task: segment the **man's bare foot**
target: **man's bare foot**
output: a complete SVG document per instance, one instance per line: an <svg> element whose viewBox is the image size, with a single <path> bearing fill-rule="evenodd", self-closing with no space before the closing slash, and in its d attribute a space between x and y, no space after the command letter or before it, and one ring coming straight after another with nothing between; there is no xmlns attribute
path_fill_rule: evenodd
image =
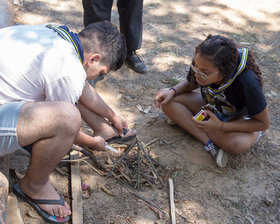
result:
<svg viewBox="0 0 280 224"><path fill-rule="evenodd" d="M35 185L31 183L23 178L20 182L20 188L22 192L28 196L33 199L42 199L55 200L59 200L60 196L59 195L51 184L52 183L48 182L44 185ZM44 204L38 204L39 207L50 215L55 216L61 217L65 217L71 215L71 212L70 207L66 201L64 205L64 206L60 205Z"/></svg>

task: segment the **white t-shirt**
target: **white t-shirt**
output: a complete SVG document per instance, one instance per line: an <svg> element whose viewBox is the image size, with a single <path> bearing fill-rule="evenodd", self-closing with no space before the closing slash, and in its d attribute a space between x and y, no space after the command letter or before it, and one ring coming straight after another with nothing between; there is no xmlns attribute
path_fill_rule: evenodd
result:
<svg viewBox="0 0 280 224"><path fill-rule="evenodd" d="M81 95L85 84L86 77L86 73L72 44L58 36L56 32L42 25L32 26L20 25L6 28L0 30L0 104L15 101L25 100L28 101L66 101L75 104Z"/></svg>

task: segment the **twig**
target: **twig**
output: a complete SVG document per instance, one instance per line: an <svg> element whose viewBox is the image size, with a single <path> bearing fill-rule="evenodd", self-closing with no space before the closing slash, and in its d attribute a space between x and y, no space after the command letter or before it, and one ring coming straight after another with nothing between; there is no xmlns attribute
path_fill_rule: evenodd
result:
<svg viewBox="0 0 280 224"><path fill-rule="evenodd" d="M101 176L105 176L105 174L103 174L98 170L94 167L88 162L85 160L82 161L84 162L88 165L96 172Z"/></svg>
<svg viewBox="0 0 280 224"><path fill-rule="evenodd" d="M174 140L174 141L166 143L169 145L172 145L177 142L183 139L184 137L185 139L185 134L181 136Z"/></svg>
<svg viewBox="0 0 280 224"><path fill-rule="evenodd" d="M69 174L58 167L56 167L55 170L60 174L63 176L69 176Z"/></svg>
<svg viewBox="0 0 280 224"><path fill-rule="evenodd" d="M182 213L182 212L177 209L175 209L175 212L180 216L186 220L188 220L186 216L183 214Z"/></svg>
<svg viewBox="0 0 280 224"><path fill-rule="evenodd" d="M80 150L80 152L84 154L84 155L89 157L92 161L95 166L99 169L103 171L108 172L107 168L100 162L99 162L93 154L84 149Z"/></svg>
<svg viewBox="0 0 280 224"><path fill-rule="evenodd" d="M279 40L280 39L276 39L270 46L271 49Z"/></svg>
<svg viewBox="0 0 280 224"><path fill-rule="evenodd" d="M83 158L75 159L62 160L59 162L68 163L73 163L83 161L86 159L90 158L88 157L81 157Z"/></svg>
<svg viewBox="0 0 280 224"><path fill-rule="evenodd" d="M176 169L173 167L171 168L170 169L167 173L164 179L164 181L166 181L170 178L172 174Z"/></svg>
<svg viewBox="0 0 280 224"><path fill-rule="evenodd" d="M91 152L88 151L91 151L87 149L86 151L84 148L83 148L77 145L73 145L73 149L80 152L84 155L90 158L95 166L99 169L103 171L108 172L107 168L103 165L105 164L100 163L96 158Z"/></svg>
<svg viewBox="0 0 280 224"><path fill-rule="evenodd" d="M123 176L131 185L132 183L131 179L124 173L125 172L120 171L122 177Z"/></svg>
<svg viewBox="0 0 280 224"><path fill-rule="evenodd" d="M254 224L254 220L249 217L245 217L245 219L246 219L251 223L249 224Z"/></svg>
<svg viewBox="0 0 280 224"><path fill-rule="evenodd" d="M134 190L134 186L127 183L125 183L119 179L117 179L117 181L121 186Z"/></svg>
<svg viewBox="0 0 280 224"><path fill-rule="evenodd" d="M170 177L168 180L169 180L169 185L170 201L170 210L171 222L172 224L176 224L175 210L174 197L174 190L173 181Z"/></svg>
<svg viewBox="0 0 280 224"><path fill-rule="evenodd" d="M156 183L155 180L156 179L152 176L142 172L140 172L140 175L148 181L154 184Z"/></svg>
<svg viewBox="0 0 280 224"><path fill-rule="evenodd" d="M139 198L140 199L141 199L146 202L150 205L151 205L156 208L161 212L164 214L165 214L164 210L161 209L158 205L151 201L133 192L134 193L130 193L133 195Z"/></svg>
<svg viewBox="0 0 280 224"><path fill-rule="evenodd" d="M149 155L148 154L145 150L140 141L139 142L137 138L137 143L138 145L144 153L147 159L152 167L153 170L160 182L163 186L164 188L165 186L165 185L162 180L158 173L157 172L151 160Z"/></svg>
<svg viewBox="0 0 280 224"><path fill-rule="evenodd" d="M102 190L107 194L111 196L117 196L109 190L103 185L100 185L101 190Z"/></svg>
<svg viewBox="0 0 280 224"><path fill-rule="evenodd" d="M135 189L138 189L140 185L140 149L138 146L137 153L137 181L135 187Z"/></svg>
<svg viewBox="0 0 280 224"><path fill-rule="evenodd" d="M161 167L165 169L166 169L166 166L162 164L155 159L151 157L150 158L155 165L156 163L156 165Z"/></svg>
<svg viewBox="0 0 280 224"><path fill-rule="evenodd" d="M146 144L143 146L146 147L153 144L154 143L159 140L159 138L155 138L157 139L154 139L150 141Z"/></svg>
<svg viewBox="0 0 280 224"><path fill-rule="evenodd" d="M150 205L149 204L149 208L153 211L158 215L160 219L164 218L164 214L156 208L154 206Z"/></svg>
<svg viewBox="0 0 280 224"><path fill-rule="evenodd" d="M106 177L106 178L110 177L115 168L119 165L122 160L127 157L128 153L129 153L136 143L136 141L135 141L130 145L129 146L123 154L117 161L111 169Z"/></svg>

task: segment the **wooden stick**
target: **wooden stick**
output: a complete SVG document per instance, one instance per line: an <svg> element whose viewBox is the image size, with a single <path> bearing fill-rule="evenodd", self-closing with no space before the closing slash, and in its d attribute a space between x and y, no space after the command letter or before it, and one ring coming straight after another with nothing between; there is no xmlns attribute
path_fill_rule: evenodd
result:
<svg viewBox="0 0 280 224"><path fill-rule="evenodd" d="M87 157L89 157L92 161L95 166L99 169L103 171L108 172L107 168L105 167L103 163L99 162L95 156L91 153L89 149L85 149L77 145L73 145L73 149L82 153Z"/></svg>
<svg viewBox="0 0 280 224"><path fill-rule="evenodd" d="M155 159L151 157L150 158L154 164L163 168L166 169L166 166L162 164Z"/></svg>
<svg viewBox="0 0 280 224"><path fill-rule="evenodd" d="M148 161L152 167L153 170L160 182L163 186L164 188L165 186L165 185L162 180L155 168L151 160L149 155L148 154L145 150L140 141L139 142L137 138L137 143L138 145L144 153Z"/></svg>
<svg viewBox="0 0 280 224"><path fill-rule="evenodd" d="M105 176L107 174L103 174L102 171L100 171L94 167L88 162L85 160L82 161L84 162L88 165L96 172L101 176Z"/></svg>
<svg viewBox="0 0 280 224"><path fill-rule="evenodd" d="M106 177L106 178L110 177L115 168L120 164L123 159L127 157L128 153L129 153L136 143L136 141L135 141L130 145L129 146L126 150L126 151L123 152L123 154L117 161L111 169L107 176Z"/></svg>
<svg viewBox="0 0 280 224"><path fill-rule="evenodd" d="M81 181L80 172L80 167L79 162L74 162L76 163L71 163L71 181L72 201L72 224L83 224L83 216L82 197ZM74 151L73 150L70 154L70 158L71 160L75 160L79 158L79 153Z"/></svg>
<svg viewBox="0 0 280 224"><path fill-rule="evenodd" d="M168 180L169 180L169 185L170 201L170 210L171 222L172 224L176 224L175 210L174 197L174 190L173 181L170 177Z"/></svg>
<svg viewBox="0 0 280 224"><path fill-rule="evenodd" d="M138 146L137 153L137 183L136 181L135 189L138 189L140 186L140 149Z"/></svg>
<svg viewBox="0 0 280 224"><path fill-rule="evenodd" d="M84 149L83 148L80 152L84 154L86 156L90 158L95 166L99 169L103 171L108 172L107 168L100 162L99 162L93 154Z"/></svg>
<svg viewBox="0 0 280 224"><path fill-rule="evenodd" d="M144 147L146 147L153 144L154 143L160 139L158 138L156 138L152 140L145 144Z"/></svg>
<svg viewBox="0 0 280 224"><path fill-rule="evenodd" d="M84 157L80 158L73 160L72 159L62 160L59 162L66 163L74 163L78 162L83 161L89 158L90 157Z"/></svg>
<svg viewBox="0 0 280 224"><path fill-rule="evenodd" d="M152 176L147 174L140 171L140 175L144 178L146 179L144 180L151 182L153 184L157 183L156 182L154 177Z"/></svg>
<svg viewBox="0 0 280 224"><path fill-rule="evenodd" d="M146 202L150 205L151 205L156 208L161 212L164 214L165 214L164 210L161 209L158 205L151 201L133 192L134 193L130 193L133 195L141 199Z"/></svg>
<svg viewBox="0 0 280 224"><path fill-rule="evenodd" d="M56 167L55 169L57 172L63 176L69 176L69 174L61 169L62 168Z"/></svg>
<svg viewBox="0 0 280 224"><path fill-rule="evenodd" d="M0 209L0 223L6 223L7 215L8 201L8 197L9 183L7 178L0 170Z"/></svg>

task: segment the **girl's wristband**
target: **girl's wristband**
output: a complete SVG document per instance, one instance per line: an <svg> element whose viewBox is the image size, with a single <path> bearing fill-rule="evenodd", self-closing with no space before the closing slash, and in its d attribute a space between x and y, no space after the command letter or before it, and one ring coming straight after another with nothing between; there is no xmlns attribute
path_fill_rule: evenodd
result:
<svg viewBox="0 0 280 224"><path fill-rule="evenodd" d="M174 97L175 95L176 97L177 92L175 88L171 87L170 89L169 87L169 90L173 90L175 93Z"/></svg>

